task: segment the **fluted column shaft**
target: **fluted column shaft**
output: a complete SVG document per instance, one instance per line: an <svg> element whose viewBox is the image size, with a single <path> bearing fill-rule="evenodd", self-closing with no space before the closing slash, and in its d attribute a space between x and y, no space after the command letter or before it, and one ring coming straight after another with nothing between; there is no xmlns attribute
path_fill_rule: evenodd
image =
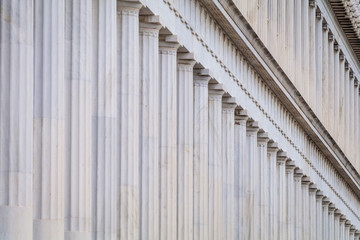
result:
<svg viewBox="0 0 360 240"><path fill-rule="evenodd" d="M316 230L317 232L316 225L316 195L317 187L315 184L311 184L309 188L309 227L310 225L309 234L309 239L314 240L316 240Z"/></svg>
<svg viewBox="0 0 360 240"><path fill-rule="evenodd" d="M21 240L32 239L33 232L32 229L33 173L33 54L33 0L26 0L24 1L1 1L0 6L1 11L0 18L0 113L0 223L0 238L6 240Z"/></svg>
<svg viewBox="0 0 360 240"><path fill-rule="evenodd" d="M286 168L285 164L287 159L284 152L280 152L277 156L277 175L278 189L277 189L279 201L278 202L278 225L279 239L283 240L287 239L287 230L282 226L286 226L286 217L287 219L286 209Z"/></svg>
<svg viewBox="0 0 360 240"><path fill-rule="evenodd" d="M256 207L259 213L259 222L258 224L260 228L260 239L266 239L269 235L269 231L267 218L269 214L268 197L268 171L267 148L267 144L269 140L267 133L259 133L258 136L257 148L258 150L258 162L257 160L258 176L259 180L258 185L256 188L257 193L256 194Z"/></svg>
<svg viewBox="0 0 360 240"><path fill-rule="evenodd" d="M160 139L159 132L159 107L160 101L159 92L160 88L159 75L159 30L161 26L153 22L155 17L147 17L143 16L139 25L140 59L140 128L140 169L141 173L140 178L140 239L159 239L159 183L159 143Z"/></svg>
<svg viewBox="0 0 360 240"><path fill-rule="evenodd" d="M334 239L340 239L340 215L339 210L335 210L334 213Z"/></svg>
<svg viewBox="0 0 360 240"><path fill-rule="evenodd" d="M315 104L316 113L319 117L319 119L322 119L322 105L323 107L322 99L323 95L322 94L323 89L322 88L322 84L323 80L322 77L323 71L322 73L323 59L323 22L321 13L316 13L316 31L315 29L316 35L316 44L315 42L316 50L315 48L316 56L315 64L316 66L316 106Z"/></svg>
<svg viewBox="0 0 360 240"><path fill-rule="evenodd" d="M254 122L248 122L246 143L247 147L247 157L245 161L246 166L243 166L247 169L246 182L244 183L246 187L246 204L245 209L244 218L247 219L244 229L245 237L250 236L249 239L259 239L260 235L259 234L259 230L258 221L259 217L256 213L255 196L256 188L255 190L256 183L258 179L258 169L255 169L255 161L257 161L257 137L258 127L254 127L248 124L254 124Z"/></svg>
<svg viewBox="0 0 360 240"><path fill-rule="evenodd" d="M339 239L341 240L345 240L345 224L346 218L344 216L340 216L340 235Z"/></svg>
<svg viewBox="0 0 360 240"><path fill-rule="evenodd" d="M65 169L65 239L91 239L91 200L92 180L91 176L92 158L91 146L92 130L92 78L91 74L92 60L91 62L92 44L91 26L92 20L92 3L88 1L82 1L66 0L66 25L65 29L66 33L65 76L66 106L65 139L66 156Z"/></svg>
<svg viewBox="0 0 360 240"><path fill-rule="evenodd" d="M35 0L35 22L34 37L35 41L34 58L35 63L34 94L34 193L33 211L34 216L33 229L33 239L64 239L64 146L65 142L64 129L65 122L64 115L64 50L65 38L64 34L65 18L65 5L64 1L53 1Z"/></svg>
<svg viewBox="0 0 360 240"><path fill-rule="evenodd" d="M223 91L209 90L209 100L208 104L209 110L209 143L208 147L209 167L209 239L221 239L223 230L222 223L222 172L221 168L222 160L222 145L221 141L222 135L222 99Z"/></svg>
<svg viewBox="0 0 360 240"><path fill-rule="evenodd" d="M329 77L329 68L328 63L329 59L328 54L329 47L328 31L328 27L327 23L323 21L322 48L322 120L325 127L328 127L329 107L328 101L329 101L328 97L329 93L328 85Z"/></svg>
<svg viewBox="0 0 360 240"><path fill-rule="evenodd" d="M235 186L235 239L240 239L244 238L244 225L247 220L248 219L244 219L245 205L245 197L246 195L244 183L245 169L244 169L246 157L246 122L248 118L245 111L236 109L235 114L235 128L234 126L235 134L235 177L234 175Z"/></svg>
<svg viewBox="0 0 360 240"><path fill-rule="evenodd" d="M269 239L275 240L278 239L278 213L277 209L278 205L278 195L277 188L278 184L277 177L277 153L279 149L278 148L276 144L272 143L268 143L268 154L267 154L269 177L268 179L269 183Z"/></svg>
<svg viewBox="0 0 360 240"><path fill-rule="evenodd" d="M306 240L310 239L310 233L309 235L310 225L309 226L310 221L309 221L311 214L310 216L309 201L309 183L310 185L309 179L310 178L306 177L302 179L302 219L303 239Z"/></svg>
<svg viewBox="0 0 360 240"><path fill-rule="evenodd" d="M159 70L160 78L160 239L176 239L177 235L177 150L177 71L177 61L176 57L178 45L161 39L159 49L159 62L160 66Z"/></svg>
<svg viewBox="0 0 360 240"><path fill-rule="evenodd" d="M177 235L178 239L186 239L193 240L193 198L194 194L193 189L193 144L194 140L193 135L194 92L193 85L193 66L195 62L191 60L178 59L177 72L177 107L178 111L177 118L177 174L178 172L177 179L178 190L177 199Z"/></svg>
<svg viewBox="0 0 360 240"><path fill-rule="evenodd" d="M208 144L209 140L208 135L209 126L208 103L208 82L211 77L198 71L194 76L194 135L193 133L194 141L194 218L194 240L205 240L209 238L209 200L208 195L209 191L208 178L209 180L208 169Z"/></svg>
<svg viewBox="0 0 360 240"><path fill-rule="evenodd" d="M333 237L335 236L334 229L334 213L335 209L334 204L330 204L329 206L329 210L327 211L329 211L328 215L329 213L328 224L329 238L330 240L334 240L337 239Z"/></svg>
<svg viewBox="0 0 360 240"><path fill-rule="evenodd" d="M329 202L328 198L325 197L323 200L322 204L323 220L323 239L329 239Z"/></svg>
<svg viewBox="0 0 360 240"><path fill-rule="evenodd" d="M295 187L294 180L294 170L295 166L293 161L288 161L286 167L286 180L287 192L286 190L287 198L287 217L286 221L287 237L288 240L294 240L295 238L295 196L294 185Z"/></svg>
<svg viewBox="0 0 360 240"><path fill-rule="evenodd" d="M301 239L303 239L303 233L304 233L303 228L302 215L303 217L302 200L303 202L302 193L302 189L301 185L302 185L301 181L302 177L303 174L302 174L301 170L297 169L294 175L295 185L295 238L296 240Z"/></svg>
<svg viewBox="0 0 360 240"><path fill-rule="evenodd" d="M234 193L235 187L235 181L234 176L235 172L234 143L234 126L235 122L234 115L234 111L237 104L231 103L227 103L223 102L222 107L222 173L222 195L223 231L223 235L222 239L234 239L235 221L235 197Z"/></svg>
<svg viewBox="0 0 360 240"><path fill-rule="evenodd" d="M97 0L93 2L93 44L94 48L93 63L93 92L92 127L93 131L92 140L93 178L92 207L92 213L93 239L116 239L116 228L117 224L116 213L116 203L117 199L116 152L117 147L116 142L116 130L117 126L116 117L116 86L117 82L116 61L116 1L106 0Z"/></svg>

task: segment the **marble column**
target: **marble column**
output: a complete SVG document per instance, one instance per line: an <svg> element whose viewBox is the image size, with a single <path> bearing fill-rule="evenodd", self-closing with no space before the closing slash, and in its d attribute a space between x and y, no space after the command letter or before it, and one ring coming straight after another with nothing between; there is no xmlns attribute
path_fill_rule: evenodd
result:
<svg viewBox="0 0 360 240"><path fill-rule="evenodd" d="M328 128L330 132L334 137L335 135L335 128L334 130L335 123L334 114L335 110L334 107L335 101L334 103L335 98L334 83L334 38L333 34L329 31L328 38L329 39L328 46L328 75L328 89L327 93L328 103L328 110L327 108L329 120L328 118L327 122L328 120Z"/></svg>
<svg viewBox="0 0 360 240"><path fill-rule="evenodd" d="M278 224L279 240L283 240L287 239L287 230L282 226L286 226L286 220L287 216L286 209L286 177L286 169L285 165L287 158L286 152L280 151L277 155L277 175L278 189L277 189L279 201L278 200L278 205L277 209L278 213Z"/></svg>
<svg viewBox="0 0 360 240"><path fill-rule="evenodd" d="M209 125L208 106L208 83L211 78L208 69L199 69L194 71L194 134L193 132L194 143L194 187L194 240L205 240L209 238L209 217L208 213L209 205L209 200L208 196L209 188L208 181L209 177L208 172L208 141L209 143L208 134Z"/></svg>
<svg viewBox="0 0 360 240"><path fill-rule="evenodd" d="M209 190L209 214L208 212L209 220L209 239L221 239L223 230L222 227L222 172L221 168L222 166L222 145L221 141L222 131L222 96L225 92L212 84L209 87L208 116L209 116L208 135L209 139L208 152L209 163L208 161L209 175L208 174L209 179Z"/></svg>
<svg viewBox="0 0 360 240"><path fill-rule="evenodd" d="M328 198L326 197L324 197L322 201L322 205L323 221L323 228L322 226L323 232L323 239L329 239L329 206L330 202Z"/></svg>
<svg viewBox="0 0 360 240"><path fill-rule="evenodd" d="M334 238L335 240L340 239L340 221L341 211L339 209L335 209L334 214Z"/></svg>
<svg viewBox="0 0 360 240"><path fill-rule="evenodd" d="M310 178L308 177L303 177L302 180L302 225L303 232L302 236L304 240L306 240L310 239L310 235L309 233L310 227L309 223L311 222L309 220L311 215L309 207L309 192Z"/></svg>
<svg viewBox="0 0 360 240"><path fill-rule="evenodd" d="M194 169L193 162L193 147L194 141L193 134L194 108L193 67L195 63L193 59L193 54L187 53L178 53L177 74L177 143L177 212L177 239L193 239L193 188L193 173Z"/></svg>
<svg viewBox="0 0 360 240"><path fill-rule="evenodd" d="M64 146L65 142L64 127L65 121L64 116L65 104L64 91L64 58L65 36L64 30L65 22L65 4L63 0L56 1L35 0L34 25L34 39L35 43L34 52L34 144L34 159L33 214L33 239L64 239Z"/></svg>
<svg viewBox="0 0 360 240"><path fill-rule="evenodd" d="M345 227L344 234L345 240L349 240L350 236L350 232L351 222L348 220L346 220L345 223Z"/></svg>
<svg viewBox="0 0 360 240"><path fill-rule="evenodd" d="M269 142L271 143L268 143L268 152L267 156L268 166L269 176L268 174L269 188L269 204L269 239L274 240L278 239L279 234L278 233L278 213L277 209L278 203L278 196L277 187L278 183L277 178L277 153L279 150L277 143L273 142Z"/></svg>
<svg viewBox="0 0 360 240"><path fill-rule="evenodd" d="M223 235L222 239L234 239L235 221L235 197L234 193L235 187L235 174L234 141L235 143L234 134L234 126L235 122L234 111L236 107L236 102L234 98L230 98L224 97L222 105L222 195Z"/></svg>
<svg viewBox="0 0 360 240"><path fill-rule="evenodd" d="M117 147L116 142L116 80L117 82L116 61L116 1L108 0L94 0L93 6L93 83L92 144L93 174L92 213L93 239L116 239L116 228L117 224L116 213L116 204L117 198L116 193L117 189L116 166L117 166L116 151Z"/></svg>
<svg viewBox="0 0 360 240"><path fill-rule="evenodd" d="M309 229L309 239L314 240L318 239L316 237L317 228L316 230L316 199L317 185L315 184L310 184L309 189L309 214L310 214L308 219L310 228Z"/></svg>
<svg viewBox="0 0 360 240"><path fill-rule="evenodd" d="M246 110L236 109L235 112L235 125L234 129L235 147L235 161L234 165L235 171L234 179L235 191L234 193L235 197L234 209L235 213L235 239L241 239L244 235L244 226L246 219L244 219L243 215L245 211L244 207L245 205L245 197L246 195L244 183L244 173L245 175L244 166L244 162L246 159L246 122L248 118Z"/></svg>
<svg viewBox="0 0 360 240"><path fill-rule="evenodd" d="M319 119L322 119L322 90L323 92L322 85L322 78L323 56L323 21L321 12L316 12L316 51L316 58L315 62L316 68L316 106L315 104L316 113L319 117Z"/></svg>
<svg viewBox="0 0 360 240"><path fill-rule="evenodd" d="M343 240L345 240L345 226L346 216L344 215L340 215L340 238L338 239Z"/></svg>
<svg viewBox="0 0 360 240"><path fill-rule="evenodd" d="M287 200L286 198L287 204L286 209L287 215L286 222L287 236L286 240L294 240L295 238L295 191L294 186L295 188L294 179L294 170L296 166L294 161L290 160L286 162L286 190Z"/></svg>
<svg viewBox="0 0 360 240"><path fill-rule="evenodd" d="M116 116L118 125L117 130L118 149L117 152L118 163L117 172L118 184L117 203L118 209L117 238L122 240L125 239L139 239L139 233L138 229L140 220L139 215L140 210L139 193L139 171L139 134L140 118L139 120L140 104L139 53L139 10L141 6L137 1L126 1L118 0L117 3L117 98L117 112ZM176 78L174 64L173 75L170 77Z"/></svg>
<svg viewBox="0 0 360 240"><path fill-rule="evenodd" d="M316 12L316 1L314 0L309 0L309 34L309 100L311 108L316 112L316 103L317 91L316 93L317 77L316 79L318 69L316 67L316 60L317 54L316 47L316 32L317 28L316 23L317 25Z"/></svg>
<svg viewBox="0 0 360 240"><path fill-rule="evenodd" d="M323 239L323 216L322 205L322 201L324 197L322 191L317 191L316 196L316 239Z"/></svg>
<svg viewBox="0 0 360 240"><path fill-rule="evenodd" d="M159 30L161 27L158 16L145 16L140 16L139 30L140 62L140 144L139 148L140 152L140 193L140 239L159 239L159 196L160 192L159 187L159 153L160 147L159 143L160 139L159 132L159 108L160 100L159 93L160 89L159 74Z"/></svg>
<svg viewBox="0 0 360 240"><path fill-rule="evenodd" d="M328 63L329 57L328 59L328 54L329 46L328 48L329 43L329 39L328 34L329 33L328 29L328 25L325 21L324 19L323 19L322 50L322 102L322 120L325 127L328 127L329 112L328 95L329 95L328 91L329 69Z"/></svg>
<svg viewBox="0 0 360 240"><path fill-rule="evenodd" d="M350 228L350 235L349 240L354 240L355 236L355 227L352 225Z"/></svg>
<svg viewBox="0 0 360 240"><path fill-rule="evenodd" d="M301 181L303 176L302 170L298 169L296 169L294 173L295 187L295 239L297 240L299 239L303 239L303 233L304 235L303 228L303 221L302 223L303 215L303 211L302 200L303 202L302 193L302 185Z"/></svg>
<svg viewBox="0 0 360 240"><path fill-rule="evenodd" d="M177 50L178 46L177 37L173 35L160 35L159 55L160 93L160 240L171 239L176 239L177 235Z"/></svg>
<svg viewBox="0 0 360 240"><path fill-rule="evenodd" d="M328 226L329 238L331 240L335 240L334 224L335 222L334 217L335 205L331 203L328 208L329 208L329 222Z"/></svg>
<svg viewBox="0 0 360 240"><path fill-rule="evenodd" d="M255 166L258 170L258 175L259 181L256 187L257 194L256 192L255 196L256 208L259 213L260 238L261 239L266 239L269 235L269 230L268 226L269 224L268 219L269 211L268 200L269 196L268 191L269 188L268 183L268 169L267 150L268 140L269 142L268 134L264 132L259 132L257 137L258 161L256 162L257 166Z"/></svg>
<svg viewBox="0 0 360 240"><path fill-rule="evenodd" d="M32 208L33 196L33 92L34 83L33 82L33 27L34 23L33 18L33 0L26 0L24 1L2 1L0 4L0 60L0 143L0 193L0 238L6 240L21 240L32 239L33 231L33 212Z"/></svg>
<svg viewBox="0 0 360 240"><path fill-rule="evenodd" d="M88 1L65 0L66 16L65 34L66 38L65 65L65 107L65 177L65 239L91 239L92 209L92 126L92 35L92 2Z"/></svg>
<svg viewBox="0 0 360 240"><path fill-rule="evenodd" d="M247 136L246 140L247 152L247 157L245 161L246 166L244 166L247 172L246 177L245 183L246 189L246 201L244 217L247 220L244 226L244 230L245 236L250 236L249 239L258 239L260 238L258 222L259 217L256 214L255 208L256 208L255 198L255 194L256 190L255 188L255 183L258 179L259 176L257 175L258 169L255 169L255 161L257 161L257 133L259 130L258 126L258 122L248 120L247 125Z"/></svg>

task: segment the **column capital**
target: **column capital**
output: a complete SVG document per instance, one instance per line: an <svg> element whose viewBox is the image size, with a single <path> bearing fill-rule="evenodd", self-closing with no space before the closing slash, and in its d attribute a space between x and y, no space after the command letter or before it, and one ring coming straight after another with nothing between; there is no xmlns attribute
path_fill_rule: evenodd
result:
<svg viewBox="0 0 360 240"><path fill-rule="evenodd" d="M329 211L334 212L335 212L336 207L335 206L333 203L330 203L329 207Z"/></svg>
<svg viewBox="0 0 360 240"><path fill-rule="evenodd" d="M327 206L331 204L329 203L331 203L329 198L325 196L322 200L322 204L323 206Z"/></svg>
<svg viewBox="0 0 360 240"><path fill-rule="evenodd" d="M291 160L287 160L289 161L286 161L286 174L293 174L296 167L295 162Z"/></svg>
<svg viewBox="0 0 360 240"><path fill-rule="evenodd" d="M334 39L334 36L330 30L328 33L328 39L331 43Z"/></svg>
<svg viewBox="0 0 360 240"><path fill-rule="evenodd" d="M247 129L247 134L253 135L256 136L258 131L259 131L259 126L257 121L249 120L246 123L247 128L246 131Z"/></svg>
<svg viewBox="0 0 360 240"><path fill-rule="evenodd" d="M342 214L340 209L335 209L334 214L335 217L339 217L339 219Z"/></svg>
<svg viewBox="0 0 360 240"><path fill-rule="evenodd" d="M303 176L301 180L302 184L302 185L307 186L309 186L311 182L309 177L307 176Z"/></svg>
<svg viewBox="0 0 360 240"><path fill-rule="evenodd" d="M316 13L316 18L322 20L322 14L320 10L317 10Z"/></svg>
<svg viewBox="0 0 360 240"><path fill-rule="evenodd" d="M340 217L340 222L344 222L345 223L347 219L346 216L347 215L341 214Z"/></svg>
<svg viewBox="0 0 360 240"><path fill-rule="evenodd" d="M303 176L304 175L302 170L298 168L296 170L295 168L294 174L294 178L295 182L301 182L301 180Z"/></svg>
<svg viewBox="0 0 360 240"><path fill-rule="evenodd" d="M340 49L339 57L340 61L343 61L345 58L343 51Z"/></svg>
<svg viewBox="0 0 360 240"><path fill-rule="evenodd" d="M222 101L222 97L225 92L224 88L222 84L209 84L209 100L216 101Z"/></svg>
<svg viewBox="0 0 360 240"><path fill-rule="evenodd" d="M159 33L160 28L161 30L162 25L160 24L160 20L159 16L150 15L146 15L144 16L139 16L139 27L140 35L145 35L154 36L158 37Z"/></svg>
<svg viewBox="0 0 360 240"><path fill-rule="evenodd" d="M322 191L318 190L316 193L316 199L320 201L321 200L324 198L324 195Z"/></svg>
<svg viewBox="0 0 360 240"><path fill-rule="evenodd" d="M309 6L313 8L315 8L317 4L316 1L317 0L309 0Z"/></svg>
<svg viewBox="0 0 360 240"><path fill-rule="evenodd" d="M175 55L177 50L180 45L178 41L178 39L177 35L165 34L160 34L159 39L159 52L165 54L170 54Z"/></svg>
<svg viewBox="0 0 360 240"><path fill-rule="evenodd" d="M235 124L239 125L246 126L246 121L247 123L248 117L247 110L242 109L238 108L236 108L235 111Z"/></svg>
<svg viewBox="0 0 360 240"><path fill-rule="evenodd" d="M282 151L277 152L277 164L280 165L285 165L286 160L288 159L287 154L286 152L281 150Z"/></svg>
<svg viewBox="0 0 360 240"><path fill-rule="evenodd" d="M224 97L223 95L222 101L222 105L223 111L230 111L229 113L235 114L234 113L236 106L237 108L236 98L232 97Z"/></svg>
<svg viewBox="0 0 360 240"><path fill-rule="evenodd" d="M337 52L339 50L339 46L337 41L335 39L334 44L334 50Z"/></svg>
<svg viewBox="0 0 360 240"><path fill-rule="evenodd" d="M193 69L194 79L194 84L195 86L199 86L208 87L208 84L211 78L210 71L209 69L203 69L195 68L197 69Z"/></svg>
<svg viewBox="0 0 360 240"><path fill-rule="evenodd" d="M266 147L269 140L268 133L264 132L260 132L260 130L257 135L257 139L258 143L263 144L264 147Z"/></svg>
<svg viewBox="0 0 360 240"><path fill-rule="evenodd" d="M327 23L325 19L326 18L322 18L322 27L324 31L328 31L329 28Z"/></svg>
<svg viewBox="0 0 360 240"><path fill-rule="evenodd" d="M142 5L140 1L136 0L117 0L117 13L123 15L128 15L137 16Z"/></svg>
<svg viewBox="0 0 360 240"><path fill-rule="evenodd" d="M350 234L355 234L356 230L356 227L353 225L351 225L350 230Z"/></svg>
<svg viewBox="0 0 360 240"><path fill-rule="evenodd" d="M357 88L359 84L359 82L356 76L354 78L354 87Z"/></svg>
<svg viewBox="0 0 360 240"><path fill-rule="evenodd" d="M352 225L350 220L346 220L345 223L345 227L346 227L350 228L351 226Z"/></svg>
<svg viewBox="0 0 360 240"><path fill-rule="evenodd" d="M268 152L271 154L276 154L279 150L278 143L275 142L271 140L268 142Z"/></svg>
<svg viewBox="0 0 360 240"><path fill-rule="evenodd" d="M191 69L191 73L193 70L193 66L194 66L196 62L193 53L188 53L178 52L177 55L178 65L178 69L182 67L184 67L186 69Z"/></svg>

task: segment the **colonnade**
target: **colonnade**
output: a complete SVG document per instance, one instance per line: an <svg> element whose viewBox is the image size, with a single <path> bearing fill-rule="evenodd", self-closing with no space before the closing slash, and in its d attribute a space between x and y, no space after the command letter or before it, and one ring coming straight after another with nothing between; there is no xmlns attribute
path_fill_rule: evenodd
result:
<svg viewBox="0 0 360 240"><path fill-rule="evenodd" d="M254 114L246 109L230 92L227 86L208 69L179 40L149 9L134 1L60 1L26 0L23 4L9 0L1 6L0 85L1 96L0 137L0 239L15 239L359 239L360 232L330 197L325 195L314 179L305 174L297 159L291 159L284 148L280 148L274 138L259 125ZM251 92L265 87L252 80L249 72L248 79Z"/></svg>

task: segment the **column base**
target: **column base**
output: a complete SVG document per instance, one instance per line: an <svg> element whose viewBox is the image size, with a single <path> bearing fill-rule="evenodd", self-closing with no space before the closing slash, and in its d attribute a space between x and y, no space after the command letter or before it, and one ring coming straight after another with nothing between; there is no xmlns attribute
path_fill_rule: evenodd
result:
<svg viewBox="0 0 360 240"><path fill-rule="evenodd" d="M50 239L57 240L63 240L64 238L64 221L62 220L57 220L51 219L41 220L35 219L33 223L34 235L34 239L39 240L46 240Z"/></svg>
<svg viewBox="0 0 360 240"><path fill-rule="evenodd" d="M32 208L27 207L11 206L0 206L0 239L3 240L27 240L27 239L31 240L33 235L32 226Z"/></svg>

